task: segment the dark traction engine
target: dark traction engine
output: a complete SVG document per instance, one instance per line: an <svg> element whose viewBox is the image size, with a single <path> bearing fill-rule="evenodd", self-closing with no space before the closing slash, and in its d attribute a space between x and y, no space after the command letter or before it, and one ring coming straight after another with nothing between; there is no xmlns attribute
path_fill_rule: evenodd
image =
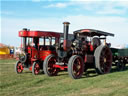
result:
<svg viewBox="0 0 128 96"><path fill-rule="evenodd" d="M113 34L100 31L91 29L85 30L85 29L74 31L74 33L72 35L74 38L70 40L71 37L68 36L69 22L64 22L64 32L63 43L60 42L56 47L56 55L50 54L52 55L47 56L45 60L44 59L43 69L45 74L49 76L55 76L61 70L68 70L69 76L73 78L73 79L77 79L81 77L84 71L85 71L89 68L95 68L97 73L102 74L109 73L112 65L112 54L110 49L107 45L106 42L106 38L101 38L101 39L105 39L105 43L104 45L102 44L101 43L100 36L104 36L113 35ZM90 37L90 41L87 40L87 36ZM99 37L94 37L94 36L98 36Z"/></svg>

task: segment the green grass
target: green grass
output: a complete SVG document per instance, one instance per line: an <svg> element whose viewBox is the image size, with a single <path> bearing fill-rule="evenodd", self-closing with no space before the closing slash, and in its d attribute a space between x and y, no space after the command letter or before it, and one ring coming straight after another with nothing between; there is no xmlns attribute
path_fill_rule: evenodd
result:
<svg viewBox="0 0 128 96"><path fill-rule="evenodd" d="M128 96L128 69L124 71L120 72L113 72L109 74L103 75L98 75L97 77L96 73L90 74L89 78L84 75L83 74L83 78L76 80L74 80L69 77L67 72L61 72L60 71L59 76L52 77L48 77L43 74L40 74L34 77L30 71L25 71L21 74L16 74L14 70L14 65L16 61L14 60L0 60L0 96Z"/></svg>

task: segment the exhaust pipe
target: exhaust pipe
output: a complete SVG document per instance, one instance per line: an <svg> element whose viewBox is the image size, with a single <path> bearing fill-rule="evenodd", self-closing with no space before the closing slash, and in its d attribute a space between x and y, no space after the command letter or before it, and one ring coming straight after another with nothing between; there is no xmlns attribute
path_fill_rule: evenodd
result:
<svg viewBox="0 0 128 96"><path fill-rule="evenodd" d="M26 52L26 37L23 37L23 51ZM27 28L23 28L23 31L27 31Z"/></svg>
<svg viewBox="0 0 128 96"><path fill-rule="evenodd" d="M67 51L68 47L68 43L69 39L68 41L68 36L69 24L71 23L67 22L62 23L64 24L64 30L63 28L64 38L63 47L64 51Z"/></svg>

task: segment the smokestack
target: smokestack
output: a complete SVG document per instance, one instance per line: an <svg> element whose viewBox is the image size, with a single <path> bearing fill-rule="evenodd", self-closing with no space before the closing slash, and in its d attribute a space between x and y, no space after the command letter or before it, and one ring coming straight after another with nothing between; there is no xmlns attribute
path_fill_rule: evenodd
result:
<svg viewBox="0 0 128 96"><path fill-rule="evenodd" d="M26 37L23 37L23 49L25 53L26 51ZM27 31L27 28L23 28L23 31Z"/></svg>
<svg viewBox="0 0 128 96"><path fill-rule="evenodd" d="M66 52L68 48L68 36L69 24L71 23L67 22L62 23L64 24L64 28L63 32L64 30L63 34L64 32L64 37L63 48Z"/></svg>

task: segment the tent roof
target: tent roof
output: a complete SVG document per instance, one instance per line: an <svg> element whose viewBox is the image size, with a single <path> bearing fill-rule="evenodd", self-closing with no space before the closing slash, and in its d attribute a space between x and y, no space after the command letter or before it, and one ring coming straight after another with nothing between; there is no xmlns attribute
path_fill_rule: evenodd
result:
<svg viewBox="0 0 128 96"><path fill-rule="evenodd" d="M4 48L8 46L2 43L0 43L0 48Z"/></svg>

